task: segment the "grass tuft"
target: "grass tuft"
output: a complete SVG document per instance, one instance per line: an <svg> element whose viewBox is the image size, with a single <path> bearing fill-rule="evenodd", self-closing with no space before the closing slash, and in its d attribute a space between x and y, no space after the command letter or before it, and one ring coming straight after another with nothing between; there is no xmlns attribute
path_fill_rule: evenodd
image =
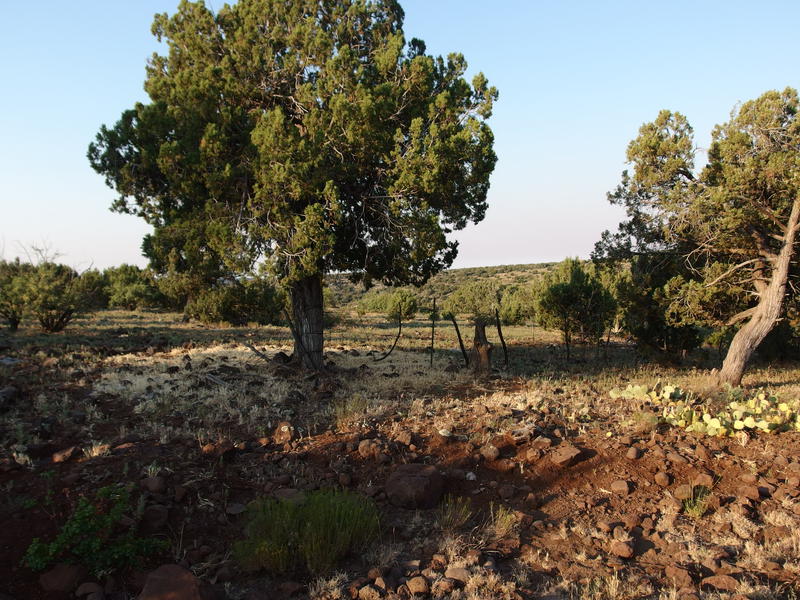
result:
<svg viewBox="0 0 800 600"><path fill-rule="evenodd" d="M331 571L342 558L352 551L362 548L377 537L379 529L378 511L370 500L349 492L323 490L310 493L301 503L295 503L285 500L263 499L252 502L247 511L248 522L245 530L247 539L234 545L234 555L245 569L254 571L264 569L274 574L288 574L304 570L316 576Z"/></svg>

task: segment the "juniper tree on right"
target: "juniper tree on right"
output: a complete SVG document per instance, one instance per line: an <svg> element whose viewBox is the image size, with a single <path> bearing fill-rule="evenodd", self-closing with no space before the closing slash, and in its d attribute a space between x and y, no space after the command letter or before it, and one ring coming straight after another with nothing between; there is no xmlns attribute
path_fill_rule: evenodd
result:
<svg viewBox="0 0 800 600"><path fill-rule="evenodd" d="M627 158L633 167L631 173L624 172L620 186L609 197L611 202L625 207L628 215L616 235L605 234L601 243L607 248L625 246L633 256L646 251L671 252L682 257L695 276L694 284L721 294L734 293L745 298L745 307L736 306L727 317L727 324L740 326L732 340L722 366L716 375L719 383L739 386L747 364L758 346L781 319L787 297L791 292L790 271L797 259L795 249L800 218L800 127L797 90L788 88L783 91L771 91L734 109L729 121L714 128L706 166L696 172L693 131L683 114L662 110L656 120L641 127L638 136L628 145ZM702 311L690 299L706 295L686 292L685 311Z"/></svg>

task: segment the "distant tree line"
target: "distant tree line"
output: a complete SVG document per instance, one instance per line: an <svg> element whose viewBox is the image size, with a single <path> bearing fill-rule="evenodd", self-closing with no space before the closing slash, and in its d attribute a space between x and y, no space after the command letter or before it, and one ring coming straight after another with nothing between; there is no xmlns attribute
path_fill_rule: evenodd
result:
<svg viewBox="0 0 800 600"><path fill-rule="evenodd" d="M36 264L16 259L12 261L0 260L0 318L4 319L9 329L14 332L24 320L35 321L46 332L61 332L75 317L94 310L110 308L130 310L152 309L159 310L183 310L186 317L208 323L225 322L235 325L250 323L267 324L279 322L285 305L285 297L266 276L219 280L207 287L188 290L180 276L157 276L150 270L127 264L101 270L91 269L80 273L71 267L47 259Z"/></svg>

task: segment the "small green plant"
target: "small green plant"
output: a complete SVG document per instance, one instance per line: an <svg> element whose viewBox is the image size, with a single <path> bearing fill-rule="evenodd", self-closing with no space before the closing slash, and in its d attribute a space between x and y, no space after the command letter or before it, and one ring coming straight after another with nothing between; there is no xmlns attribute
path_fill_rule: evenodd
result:
<svg viewBox="0 0 800 600"><path fill-rule="evenodd" d="M471 503L468 498L453 496L448 494L444 498L438 512L438 523L443 532L453 532L458 530L469 521L472 515Z"/></svg>
<svg viewBox="0 0 800 600"><path fill-rule="evenodd" d="M127 489L117 486L106 486L98 491L95 499L80 498L75 509L53 542L46 543L37 538L32 541L23 558L23 564L36 571L41 570L58 561L73 562L85 566L94 576L99 577L121 568L139 565L144 557L163 549L166 544L163 540L148 539L136 537L133 527L120 533L120 518L131 510L130 497Z"/></svg>
<svg viewBox="0 0 800 600"><path fill-rule="evenodd" d="M505 538L516 532L519 525L519 521L514 511L505 505L492 503L490 506L490 513L486 528L487 531L493 539L498 540Z"/></svg>
<svg viewBox="0 0 800 600"><path fill-rule="evenodd" d="M361 418L367 413L372 404L369 398L361 394L356 393L350 396L336 400L333 405L333 411L336 424L338 429L343 430L347 428L353 421Z"/></svg>
<svg viewBox="0 0 800 600"><path fill-rule="evenodd" d="M291 573L303 569L314 575L320 575L333 569L340 560L350 552L363 547L377 536L379 529L378 511L371 501L353 493L328 490L311 492L302 502L294 503L286 500L260 499L249 504L247 514L246 539L234 545L234 555L243 567L248 570L264 569L275 574Z"/></svg>
<svg viewBox="0 0 800 600"><path fill-rule="evenodd" d="M683 509L685 514L695 519L701 519L707 512L711 495L711 491L708 487L700 485L701 486L693 486L691 496L683 501Z"/></svg>

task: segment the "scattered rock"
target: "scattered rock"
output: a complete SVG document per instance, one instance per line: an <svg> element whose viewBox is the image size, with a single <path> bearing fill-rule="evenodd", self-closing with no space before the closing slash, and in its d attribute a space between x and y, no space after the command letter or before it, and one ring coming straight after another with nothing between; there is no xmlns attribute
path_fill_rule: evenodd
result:
<svg viewBox="0 0 800 600"><path fill-rule="evenodd" d="M429 581L423 576L417 576L413 577L406 582L408 588L411 593L417 595L417 594L422 595L428 594L430 590Z"/></svg>
<svg viewBox="0 0 800 600"><path fill-rule="evenodd" d="M75 445L56 452L52 454L52 462L56 463L60 463L68 461L75 453L77 449Z"/></svg>
<svg viewBox="0 0 800 600"><path fill-rule="evenodd" d="M168 516L169 512L166 506L160 505L151 505L146 507L142 515L141 526L142 530L146 533L155 533L161 530L165 527L168 520Z"/></svg>
<svg viewBox="0 0 800 600"><path fill-rule="evenodd" d="M740 496L749 500L758 501L762 498L758 487L754 485L747 485L739 488L738 492Z"/></svg>
<svg viewBox="0 0 800 600"><path fill-rule="evenodd" d="M711 474L707 473L700 473L694 478L693 483L694 486L699 486L704 487L710 490L714 487L714 478Z"/></svg>
<svg viewBox="0 0 800 600"><path fill-rule="evenodd" d="M443 492L443 478L435 467L428 465L412 463L397 466L388 477L385 487L385 491L392 504L406 508L433 508L438 504Z"/></svg>
<svg viewBox="0 0 800 600"><path fill-rule="evenodd" d="M358 453L362 458L367 459L377 458L381 453L381 445L376 439L365 439L360 442L358 446Z"/></svg>
<svg viewBox="0 0 800 600"><path fill-rule="evenodd" d="M639 458L640 454L640 453L639 449L634 446L631 446L626 453L626 458L630 459L631 460L635 460Z"/></svg>
<svg viewBox="0 0 800 600"><path fill-rule="evenodd" d="M618 495L627 496L631 491L631 486L629 482L624 480L616 480L611 485L611 491Z"/></svg>
<svg viewBox="0 0 800 600"><path fill-rule="evenodd" d="M563 443L550 454L550 461L555 465L563 468L571 466L580 460L582 453L580 449L569 443Z"/></svg>
<svg viewBox="0 0 800 600"><path fill-rule="evenodd" d="M185 497L187 493L187 489L179 484L174 487L174 498L175 502L181 502Z"/></svg>
<svg viewBox="0 0 800 600"><path fill-rule="evenodd" d="M543 455L543 450L536 448L528 448L525 454L525 460L532 463L537 461L541 459Z"/></svg>
<svg viewBox="0 0 800 600"><path fill-rule="evenodd" d="M621 558L626 559L632 558L634 554L634 550L632 545L626 541L616 540L611 544L610 549L611 553L616 556Z"/></svg>
<svg viewBox="0 0 800 600"><path fill-rule="evenodd" d="M39 583L44 590L50 592L57 592L68 593L74 590L86 576L86 571L82 566L60 563L54 567L41 575L39 578Z"/></svg>
<svg viewBox="0 0 800 600"><path fill-rule="evenodd" d="M19 391L15 386L10 385L3 387L0 391L0 409L4 409L9 405L15 402L19 395Z"/></svg>
<svg viewBox="0 0 800 600"><path fill-rule="evenodd" d="M272 436L273 440L276 445L282 445L291 441L294 436L294 427L288 421L283 421L278 424Z"/></svg>
<svg viewBox="0 0 800 600"><path fill-rule="evenodd" d="M446 597L454 591L456 587L456 580L445 577L434 582L431 591L434 597L439 598Z"/></svg>
<svg viewBox="0 0 800 600"><path fill-rule="evenodd" d="M158 476L153 476L151 477L147 477L141 480L140 483L141 486L146 489L150 492L156 494L162 494L166 489L166 482L164 477Z"/></svg>
<svg viewBox="0 0 800 600"><path fill-rule="evenodd" d="M758 479L757 475L753 473L743 473L739 478L739 480L746 484L751 485L756 483Z"/></svg>
<svg viewBox="0 0 800 600"><path fill-rule="evenodd" d="M765 528L763 532L764 543L768 545L774 544L790 538L792 533L788 526L771 526Z"/></svg>
<svg viewBox="0 0 800 600"><path fill-rule="evenodd" d="M411 431L405 430L398 433L395 437L395 441L406 446L412 445L413 439L413 435Z"/></svg>
<svg viewBox="0 0 800 600"><path fill-rule="evenodd" d="M662 487L668 487L671 482L671 477L665 472L661 471L655 474L654 480L656 484Z"/></svg>
<svg viewBox="0 0 800 600"><path fill-rule="evenodd" d="M211 443L206 444L201 448L201 452L205 455L217 458L222 458L227 459L233 456L236 451L235 445L230 440L223 440L215 444Z"/></svg>
<svg viewBox="0 0 800 600"><path fill-rule="evenodd" d="M85 582L79 586L75 592L75 595L79 597L86 596L95 593L99 593L104 594L104 588L100 584L93 582Z"/></svg>
<svg viewBox="0 0 800 600"><path fill-rule="evenodd" d="M302 591L304 587L301 583L294 581L285 581L278 586L279 591L285 598L289 598L298 594Z"/></svg>
<svg viewBox="0 0 800 600"><path fill-rule="evenodd" d="M665 577L676 589L687 588L691 588L694 584L694 583L689 571L676 565L668 565L665 570Z"/></svg>
<svg viewBox="0 0 800 600"><path fill-rule="evenodd" d="M216 600L216 595L211 588L204 584L193 574L188 570L178 565L163 565L148 575L143 589L138 600Z"/></svg>
<svg viewBox="0 0 800 600"><path fill-rule="evenodd" d="M500 457L500 452L498 448L492 444L487 444L481 448L480 452L484 459L488 461L493 461Z"/></svg>
<svg viewBox="0 0 800 600"><path fill-rule="evenodd" d="M631 537L628 530L622 526L616 526L613 530L612 535L613 539L620 541L627 542L631 540Z"/></svg>
<svg viewBox="0 0 800 600"><path fill-rule="evenodd" d="M226 513L230 515L238 515L244 513L246 510L246 505L239 503L229 503L226 508Z"/></svg>
<svg viewBox="0 0 800 600"><path fill-rule="evenodd" d="M680 501L691 499L693 494L693 489L691 485L687 484L681 484L675 489L673 494L676 499Z"/></svg>
<svg viewBox="0 0 800 600"><path fill-rule="evenodd" d="M470 578L470 572L466 568L460 567L448 567L445 572L445 578L447 578L463 584L466 584Z"/></svg>
<svg viewBox="0 0 800 600"><path fill-rule="evenodd" d="M731 592L736 590L738 587L738 581L729 575L716 575L704 578L701 582L701 587L711 588L720 591L727 591Z"/></svg>
<svg viewBox="0 0 800 600"><path fill-rule="evenodd" d="M509 484L506 484L499 486L497 492L501 499L507 500L511 499L514 495L516 491L513 485Z"/></svg>
<svg viewBox="0 0 800 600"><path fill-rule="evenodd" d="M367 584L359 589L358 594L358 600L378 600L383 597L383 591L375 585L371 584Z"/></svg>
<svg viewBox="0 0 800 600"><path fill-rule="evenodd" d="M666 459L672 463L676 465L681 465L689 463L686 458L676 452L668 452L666 455Z"/></svg>

